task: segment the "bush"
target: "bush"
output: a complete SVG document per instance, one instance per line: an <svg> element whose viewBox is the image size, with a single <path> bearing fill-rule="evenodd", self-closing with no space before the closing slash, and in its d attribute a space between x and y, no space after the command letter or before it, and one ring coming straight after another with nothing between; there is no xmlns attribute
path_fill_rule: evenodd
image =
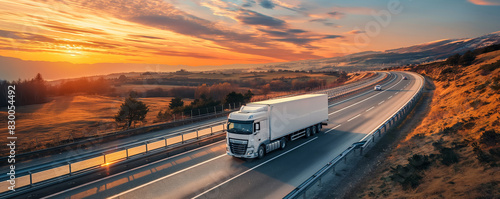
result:
<svg viewBox="0 0 500 199"><path fill-rule="evenodd" d="M461 57L460 54L456 54L451 56L446 60L446 64L454 66L458 65Z"/></svg>
<svg viewBox="0 0 500 199"><path fill-rule="evenodd" d="M447 166L452 165L450 164L458 163L459 161L459 155L451 148L444 147L440 150L440 154L439 156L441 160L441 163Z"/></svg>
<svg viewBox="0 0 500 199"><path fill-rule="evenodd" d="M490 130L483 132L481 136L480 135L479 143L488 146L493 146L497 145L500 141L500 134L495 132L495 130Z"/></svg>
<svg viewBox="0 0 500 199"><path fill-rule="evenodd" d="M487 75L491 73L493 71L499 68L500 68L500 60L496 62L495 63L483 65L480 67L481 73L482 76Z"/></svg>
<svg viewBox="0 0 500 199"><path fill-rule="evenodd" d="M460 57L459 62L460 65L467 66L471 65L474 60L475 60L476 56L469 50Z"/></svg>
<svg viewBox="0 0 500 199"><path fill-rule="evenodd" d="M416 171L413 167L409 165L407 166L397 165L396 168L391 168L391 171L392 175L390 176L391 180L397 182L406 190L410 188L417 188L421 181L422 177Z"/></svg>
<svg viewBox="0 0 500 199"><path fill-rule="evenodd" d="M409 158L408 157L409 165L413 166L416 170L424 170L428 168L430 166L431 162L429 159L429 156L425 155L420 155L416 154Z"/></svg>

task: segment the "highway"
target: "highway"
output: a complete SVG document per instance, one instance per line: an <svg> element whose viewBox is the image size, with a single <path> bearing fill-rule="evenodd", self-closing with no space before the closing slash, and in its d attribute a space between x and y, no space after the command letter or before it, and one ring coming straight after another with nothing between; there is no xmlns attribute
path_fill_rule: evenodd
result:
<svg viewBox="0 0 500 199"><path fill-rule="evenodd" d="M282 198L334 157L338 155L353 143L359 141L407 102L418 89L423 80L411 73L397 72L392 72L392 79L382 86L382 91L369 90L346 99L341 99L331 102L329 106L329 124L319 133L307 139L303 138L289 143L286 149L274 151L266 155L262 160L244 160L234 158L225 154L226 142L221 141L171 157L90 182L48 196L48 198ZM408 80L402 80L403 75L408 77Z"/></svg>

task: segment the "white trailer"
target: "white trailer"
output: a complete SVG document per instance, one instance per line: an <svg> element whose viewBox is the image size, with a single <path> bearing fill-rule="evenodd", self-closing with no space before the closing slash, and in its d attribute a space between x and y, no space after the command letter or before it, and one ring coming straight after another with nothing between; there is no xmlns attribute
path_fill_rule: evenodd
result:
<svg viewBox="0 0 500 199"><path fill-rule="evenodd" d="M303 95L269 100L251 103L243 107L238 111L232 113L228 116L227 129L227 154L235 157L244 158L261 158L267 153L279 148L285 148L287 141L291 141L303 137L309 137L319 132L328 120L328 98L326 94L307 94Z"/></svg>

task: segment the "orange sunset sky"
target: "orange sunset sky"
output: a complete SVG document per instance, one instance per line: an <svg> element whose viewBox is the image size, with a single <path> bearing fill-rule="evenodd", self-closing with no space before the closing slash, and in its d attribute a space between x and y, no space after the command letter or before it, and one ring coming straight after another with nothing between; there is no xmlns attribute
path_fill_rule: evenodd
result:
<svg viewBox="0 0 500 199"><path fill-rule="evenodd" d="M376 1L358 0L342 1L320 0L301 1L297 0L240 0L236 1L208 0L24 0L9 1L2 0L0 4L0 56L25 60L59 62L68 62L78 64L109 63L146 63L176 65L180 64L193 66L210 65L263 63L324 58L371 50L379 51L447 38L475 37L491 32L498 31L500 0L444 0L436 1L426 0Z"/></svg>

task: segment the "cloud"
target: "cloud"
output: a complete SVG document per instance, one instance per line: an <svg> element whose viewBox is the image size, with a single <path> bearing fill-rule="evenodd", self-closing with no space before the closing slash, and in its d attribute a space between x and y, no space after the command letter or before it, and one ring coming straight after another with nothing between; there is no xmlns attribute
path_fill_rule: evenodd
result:
<svg viewBox="0 0 500 199"><path fill-rule="evenodd" d="M328 35L323 38L325 39L330 39L343 38L343 36L339 35Z"/></svg>
<svg viewBox="0 0 500 199"><path fill-rule="evenodd" d="M325 26L338 28L339 26L336 24L332 22L331 22L327 19L323 19L319 18L321 19L312 19L308 21L311 22L317 22L321 23Z"/></svg>
<svg viewBox="0 0 500 199"><path fill-rule="evenodd" d="M272 9L276 6L275 5L271 0L260 0L259 5L263 7L263 8Z"/></svg>
<svg viewBox="0 0 500 199"><path fill-rule="evenodd" d="M42 26L44 26L53 30L74 34L85 34L104 35L108 35L108 33L107 33L103 30L95 28L86 28L88 29L81 28L65 23L58 22L54 21L48 21L47 23Z"/></svg>
<svg viewBox="0 0 500 199"><path fill-rule="evenodd" d="M240 11L240 15L239 15L235 18L237 19L241 22L248 25L259 25L271 27L284 27L286 23L285 21L256 12L248 10L242 9Z"/></svg>
<svg viewBox="0 0 500 199"><path fill-rule="evenodd" d="M328 12L327 14L332 17L338 20L339 19L343 18L345 15L346 14L341 12L335 11L331 12Z"/></svg>
<svg viewBox="0 0 500 199"><path fill-rule="evenodd" d="M152 39L160 40L164 40L164 38L157 37L144 35L128 35L131 37L141 38Z"/></svg>
<svg viewBox="0 0 500 199"><path fill-rule="evenodd" d="M253 7L254 3L255 4L257 3L253 0L244 0L242 5L241 6L246 8Z"/></svg>
<svg viewBox="0 0 500 199"><path fill-rule="evenodd" d="M49 37L37 34L29 33L25 33L21 32L4 30L0 30L0 37L8 38L11 39L27 41L42 42L56 42L56 40L52 38L49 38Z"/></svg>
<svg viewBox="0 0 500 199"><path fill-rule="evenodd" d="M376 11L372 8L366 7L333 7L333 11L328 13L330 16L330 13L341 13L345 15L345 14L364 15L369 15Z"/></svg>
<svg viewBox="0 0 500 199"><path fill-rule="evenodd" d="M274 30L258 29L259 31L267 33L271 36L281 37L288 36L296 36L297 34L309 32L301 29L297 29L279 30Z"/></svg>
<svg viewBox="0 0 500 199"><path fill-rule="evenodd" d="M346 34L351 34L352 35L365 33L367 31L357 30L352 30L345 33Z"/></svg>
<svg viewBox="0 0 500 199"><path fill-rule="evenodd" d="M468 2L469 2L476 5L489 6L500 6L500 0L468 0Z"/></svg>

